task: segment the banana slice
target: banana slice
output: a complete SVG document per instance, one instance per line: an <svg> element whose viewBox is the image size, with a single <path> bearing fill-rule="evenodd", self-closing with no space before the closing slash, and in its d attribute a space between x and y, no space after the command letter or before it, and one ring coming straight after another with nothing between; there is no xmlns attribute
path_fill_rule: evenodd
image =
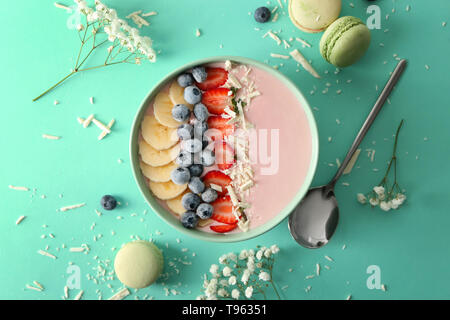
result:
<svg viewBox="0 0 450 320"><path fill-rule="evenodd" d="M172 128L169 128L160 124L155 118L154 116L145 116L141 128L142 136L147 143L151 145L154 149L159 150L163 150L168 149L175 145L178 141L177 130Z"/></svg>
<svg viewBox="0 0 450 320"><path fill-rule="evenodd" d="M179 122L173 119L172 114L172 109L174 105L170 99L168 94L164 92L160 92L155 98L154 107L154 113L157 120L161 125L171 128L178 128L182 123Z"/></svg>
<svg viewBox="0 0 450 320"><path fill-rule="evenodd" d="M140 164L141 170L144 176L148 178L150 180L156 182L167 182L171 180L171 175L172 171L176 169L178 166L173 162L161 167L152 167L141 161Z"/></svg>
<svg viewBox="0 0 450 320"><path fill-rule="evenodd" d="M199 220L198 225L200 227L205 227L212 224L215 221L211 219L207 219L205 220Z"/></svg>
<svg viewBox="0 0 450 320"><path fill-rule="evenodd" d="M183 206L182 203L182 198L186 192L183 192L182 194L173 199L165 201L170 210L174 212L175 214L180 215L187 211Z"/></svg>
<svg viewBox="0 0 450 320"><path fill-rule="evenodd" d="M149 184L150 189L156 197L162 200L167 200L175 198L184 192L187 188L187 184L183 185L178 185L172 182L173 181L165 182L156 182L150 181Z"/></svg>
<svg viewBox="0 0 450 320"><path fill-rule="evenodd" d="M184 98L184 88L179 85L177 81L173 81L169 89L169 95L171 102L172 100L173 105L182 104L186 105L192 112L193 109L193 105L187 103L185 99Z"/></svg>
<svg viewBox="0 0 450 320"><path fill-rule="evenodd" d="M157 150L143 140L139 141L139 153L143 162L144 162L148 165L155 167L159 167L164 166L175 160L180 151L180 145L178 144L169 149L160 151Z"/></svg>

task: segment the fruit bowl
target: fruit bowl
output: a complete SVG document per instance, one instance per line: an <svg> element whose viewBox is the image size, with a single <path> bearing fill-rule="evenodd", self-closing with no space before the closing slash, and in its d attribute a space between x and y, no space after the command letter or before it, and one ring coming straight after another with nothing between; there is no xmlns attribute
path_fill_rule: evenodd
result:
<svg viewBox="0 0 450 320"><path fill-rule="evenodd" d="M180 232L201 240L217 242L234 242L247 240L258 236L272 229L284 220L292 211L302 199L308 190L314 176L318 159L318 135L316 123L310 107L307 101L301 92L294 83L278 71L267 65L257 61L248 58L232 56L217 56L203 59L189 63L175 70L166 76L150 91L141 104L134 119L131 131L130 142L130 155L132 171L136 182L141 193L154 212L167 223ZM277 79L282 85L287 90L292 94L295 100L299 102L304 113L305 122L309 126L308 137L308 152L310 156L306 165L305 174L303 182L296 192L287 205L277 212L270 215L272 218L263 224L254 228L250 228L247 232L235 232L227 234L211 233L195 229L187 229L183 227L178 218L165 208L161 204L149 189L147 182L141 171L140 165L139 144L141 125L150 103L154 100L158 93L180 74L198 65L206 65L214 63L228 61L226 60L239 64L243 64L264 71L272 77Z"/></svg>

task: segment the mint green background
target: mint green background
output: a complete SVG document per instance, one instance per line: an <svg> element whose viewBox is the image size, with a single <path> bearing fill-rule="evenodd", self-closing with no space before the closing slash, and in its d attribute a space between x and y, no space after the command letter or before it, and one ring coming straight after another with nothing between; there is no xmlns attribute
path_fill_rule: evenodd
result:
<svg viewBox="0 0 450 320"><path fill-rule="evenodd" d="M149 19L153 25L142 30L152 36L156 48L162 50L157 63L140 66L122 65L78 75L38 102L33 104L30 100L67 73L72 66L79 45L76 33L65 26L68 16L65 11L53 7L53 1L21 1L13 3L2 0L3 9L0 16L5 28L0 52L2 105L0 144L2 155L0 162L0 299L59 299L63 293L68 263L73 262L81 268L84 298L96 300L98 288L106 299L122 285L117 281L111 281L112 291L104 284L97 286L85 278L95 264L93 258L114 259L113 247L119 247L133 235L148 239L151 234L158 245L164 249L167 262L188 255L192 265L180 267L181 275L173 275L165 284L159 283L136 294L141 297L148 293L156 298L193 298L199 294L201 276L221 254L261 245L278 244L282 250L276 264L275 277L280 286L290 285L283 293L285 299L345 299L350 293L356 299L448 298L450 293L447 278L449 274L448 197L448 120L450 116L449 101L448 53L450 49L450 26L442 27L450 8L448 1L435 0L432 7L423 1L376 1L382 8L382 30L372 30L373 40L369 53L358 64L337 74L318 54L319 35L309 35L296 30L286 15L281 15L277 22L259 26L263 31L255 31L256 24L248 13L266 1L236 1L202 0L107 1L124 16L138 9L158 11L159 15ZM192 60L214 55L242 55L275 65L281 61L270 58L270 53L288 53L272 40L261 36L269 29L282 31L281 38L300 37L308 40L314 47L304 49L295 44L324 76L318 81L302 70L297 74L294 61L284 61L280 71L295 81L314 108L320 134L320 161L313 185L325 184L337 168L328 165L342 158L377 96L376 86L382 87L396 64L393 53L409 60L408 69L360 148L376 148L375 162L371 163L364 152L352 174L343 178L350 186L339 185L336 192L342 209L339 229L329 245L315 252L301 248L291 239L285 221L267 234L250 241L233 244L206 243L178 234L151 212L143 213L147 207L133 180L128 158L128 139L132 120L141 101L158 80L175 68ZM407 204L397 212L384 212L359 205L355 199L356 193L367 191L381 179L393 142L392 135L402 118L406 120L399 146L399 181L409 197ZM106 123L114 117L117 121L112 134L101 142L97 142L98 128L82 129L76 120L77 116L85 117L91 113ZM94 212L102 194L116 194L123 204L120 208L99 218ZM366 289L366 268L371 265L379 265L388 292ZM355 9L345 0L342 14L366 18L365 10L368 2L355 0ZM92 248L88 255L72 253L60 248L63 243L70 247L88 243ZM304 281L305 276L314 273L316 263L332 266L330 271L324 270L319 278ZM25 290L25 285L36 279L47 288L43 293ZM87 207L63 213L56 211L59 207L86 201ZM36 194L9 190L8 184L37 188ZM36 254L46 246L59 257L55 261ZM175 288L184 294L165 297L163 287ZM59 141L43 140L43 133L63 136ZM18 227L14 222L22 214L28 218ZM41 234L53 233L57 238L40 239ZM203 34L199 39L194 36L195 28L201 28ZM321 94L328 81L332 85L327 94ZM92 236L103 233L103 238L94 243ZM324 255L334 257L335 263L326 262ZM303 291L307 285L313 286L310 294ZM91 96L95 97L95 105L88 103ZM411 12L404 11L407 4L411 4ZM97 225L93 232L89 229L94 221ZM53 106L54 99L60 100L60 105Z"/></svg>

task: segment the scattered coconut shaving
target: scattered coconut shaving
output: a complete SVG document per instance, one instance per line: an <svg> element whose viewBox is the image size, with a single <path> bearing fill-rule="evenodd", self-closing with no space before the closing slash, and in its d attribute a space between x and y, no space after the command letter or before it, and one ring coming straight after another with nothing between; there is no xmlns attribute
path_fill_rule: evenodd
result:
<svg viewBox="0 0 450 320"><path fill-rule="evenodd" d="M43 133L42 138L52 140L58 140L62 138L59 136L50 135L46 134L44 134Z"/></svg>
<svg viewBox="0 0 450 320"><path fill-rule="evenodd" d="M85 206L85 203L83 203L79 204L73 205L62 207L59 209L62 213L63 212L70 210L79 208Z"/></svg>
<svg viewBox="0 0 450 320"><path fill-rule="evenodd" d="M271 31L268 31L263 37L263 38L267 36L268 35L275 41L276 41L279 46L282 42L280 38Z"/></svg>
<svg viewBox="0 0 450 320"><path fill-rule="evenodd" d="M75 296L74 300L80 300L82 297L84 293L84 291L82 290Z"/></svg>
<svg viewBox="0 0 450 320"><path fill-rule="evenodd" d="M287 60L290 59L290 56L283 55L281 54L271 53L271 55L270 53L271 57L276 58Z"/></svg>
<svg viewBox="0 0 450 320"><path fill-rule="evenodd" d="M108 299L109 300L121 300L130 295L130 291L126 288L124 288L118 292Z"/></svg>
<svg viewBox="0 0 450 320"><path fill-rule="evenodd" d="M93 117L92 121L95 125L103 131L106 131L108 134L112 132L111 131L108 127L109 126L107 126L100 121L94 118Z"/></svg>
<svg viewBox="0 0 450 320"><path fill-rule="evenodd" d="M57 257L51 254L46 251L42 250L40 250L37 252L41 255L51 258L56 260L57 258Z"/></svg>
<svg viewBox="0 0 450 320"><path fill-rule="evenodd" d="M293 58L295 60L301 64L303 68L316 78L320 79L321 78L320 76L311 65L304 57L300 52L298 49L293 50L290 54Z"/></svg>
<svg viewBox="0 0 450 320"><path fill-rule="evenodd" d="M83 121L83 127L86 128L88 127L94 118L94 114L91 114L87 119Z"/></svg>
<svg viewBox="0 0 450 320"><path fill-rule="evenodd" d="M9 185L9 188L13 190L20 191L29 191L29 188L20 186L17 186Z"/></svg>
<svg viewBox="0 0 450 320"><path fill-rule="evenodd" d="M296 37L296 41L300 42L301 43L305 46L311 48L311 44L310 44L306 41L298 37Z"/></svg>
<svg viewBox="0 0 450 320"><path fill-rule="evenodd" d="M107 131L101 131L103 132L99 135L98 140L102 140L108 133ZM111 129L115 122L115 119L112 119L108 124L107 128L110 129Z"/></svg>
<svg viewBox="0 0 450 320"><path fill-rule="evenodd" d="M27 217L25 216L20 216L16 221L16 225L18 225Z"/></svg>
<svg viewBox="0 0 450 320"><path fill-rule="evenodd" d="M69 7L59 3L55 2L54 5L54 6L58 8L68 10L66 11L70 11L73 10Z"/></svg>

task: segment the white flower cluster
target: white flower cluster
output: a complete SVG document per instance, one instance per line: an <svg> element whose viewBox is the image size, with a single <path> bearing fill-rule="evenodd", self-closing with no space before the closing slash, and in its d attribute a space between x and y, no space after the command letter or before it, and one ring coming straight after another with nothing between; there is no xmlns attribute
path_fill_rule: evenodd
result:
<svg viewBox="0 0 450 320"><path fill-rule="evenodd" d="M273 245L269 248L265 247L260 247L256 250L252 249L248 250L242 250L237 256L234 252L223 255L219 258L219 264L212 264L209 270L211 280L206 274L204 276L203 289L204 294L196 298L202 300L214 300L226 298L239 299L244 297L248 299L252 298L255 288L260 292L265 288L264 282L272 281L271 274L274 261L274 255L280 251L277 245Z"/></svg>
<svg viewBox="0 0 450 320"><path fill-rule="evenodd" d="M108 40L114 43L118 41L122 47L126 48L129 52L142 54L152 62L156 62L156 54L152 47L152 40L146 36L140 36L138 29L130 27L126 21L118 18L117 13L114 9L109 8L100 1L99 0L95 0L95 9L88 6L85 0L74 0L77 5L78 11L86 16L88 23L93 23L98 22L108 36ZM109 51L113 48L109 46L108 51Z"/></svg>
<svg viewBox="0 0 450 320"><path fill-rule="evenodd" d="M406 196L402 193L396 193L394 196L393 192L386 193L385 187L381 186L374 186L372 194L366 197L363 193L357 194L357 200L362 204L366 204L367 202L374 207L378 206L384 211L390 211L391 209L395 210L399 208L406 200Z"/></svg>

